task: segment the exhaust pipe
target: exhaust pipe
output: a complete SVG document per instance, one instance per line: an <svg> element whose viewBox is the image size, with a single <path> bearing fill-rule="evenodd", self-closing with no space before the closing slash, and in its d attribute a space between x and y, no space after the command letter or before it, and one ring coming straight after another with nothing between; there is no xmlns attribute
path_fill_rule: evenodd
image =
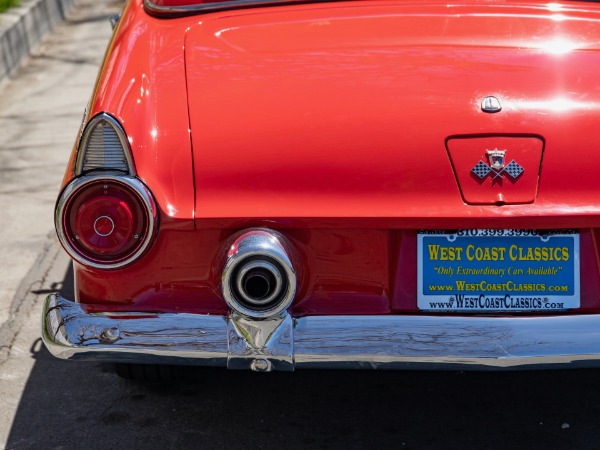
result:
<svg viewBox="0 0 600 450"><path fill-rule="evenodd" d="M279 314L289 307L295 295L297 281L296 272L286 249L288 245L285 240L280 234L270 230L262 229L254 229L246 232L236 239L229 251L222 275L222 288L223 296L228 305L235 311L250 318L261 319L272 317Z"/></svg>
<svg viewBox="0 0 600 450"><path fill-rule="evenodd" d="M252 305L261 306L266 305L274 301L281 292L284 276L276 266L267 260L255 260L248 263L244 264L237 274L235 280L237 291L244 300Z"/></svg>

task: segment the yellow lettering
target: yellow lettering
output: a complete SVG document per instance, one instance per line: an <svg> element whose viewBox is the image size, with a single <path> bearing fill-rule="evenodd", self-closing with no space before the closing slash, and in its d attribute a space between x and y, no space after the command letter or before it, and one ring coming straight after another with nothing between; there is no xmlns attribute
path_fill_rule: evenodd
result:
<svg viewBox="0 0 600 450"><path fill-rule="evenodd" d="M438 252L440 247L439 245L435 245L429 244L428 247L430 260L438 260Z"/></svg>
<svg viewBox="0 0 600 450"><path fill-rule="evenodd" d="M448 247L440 247L440 260L444 260L445 261L449 259L448 257L449 251L448 252Z"/></svg>
<svg viewBox="0 0 600 450"><path fill-rule="evenodd" d="M499 255L499 259L498 260L504 261L505 259L505 255L506 249L505 247L502 247L498 248Z"/></svg>
<svg viewBox="0 0 600 450"><path fill-rule="evenodd" d="M467 246L466 253L467 259L470 261L474 261L472 260L476 257L473 255L474 245L471 244Z"/></svg>

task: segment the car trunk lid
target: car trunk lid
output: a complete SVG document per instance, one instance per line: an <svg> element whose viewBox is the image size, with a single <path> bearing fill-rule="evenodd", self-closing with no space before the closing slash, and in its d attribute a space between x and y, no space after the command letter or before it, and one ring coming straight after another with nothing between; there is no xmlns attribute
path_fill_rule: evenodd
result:
<svg viewBox="0 0 600 450"><path fill-rule="evenodd" d="M207 16L188 32L185 51L196 188L196 218L261 217L472 217L490 214L482 205L531 204L551 208L571 201L574 187L567 180L577 179L582 203L597 205L600 191L592 181L595 170L581 162L595 159L595 149L600 143L597 130L600 89L597 82L600 34L599 22L582 9L561 7L495 5L453 6L431 4L403 5L378 2L350 2L236 11ZM478 180L471 172L480 161L491 167L488 150L505 150L506 142L525 142L524 151L508 149L507 164L514 159L525 171L521 178L504 176L504 183ZM503 109L495 114L482 111L482 100L489 95L498 98ZM475 152L467 143L472 138L482 143ZM571 156L574 150L580 153L577 162Z"/></svg>

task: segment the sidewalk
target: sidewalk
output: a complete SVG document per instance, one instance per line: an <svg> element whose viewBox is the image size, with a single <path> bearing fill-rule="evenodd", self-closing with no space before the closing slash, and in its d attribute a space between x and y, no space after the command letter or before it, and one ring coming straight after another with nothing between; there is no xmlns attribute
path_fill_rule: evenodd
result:
<svg viewBox="0 0 600 450"><path fill-rule="evenodd" d="M0 14L0 83L16 71L24 58L30 55L32 50L49 31L58 23L65 19L67 13L77 0L22 0L20 6L10 9L4 13Z"/></svg>
<svg viewBox="0 0 600 450"><path fill-rule="evenodd" d="M0 265L3 269L0 273L0 325L9 317L9 306L23 277L32 266L53 231L53 208L71 149L77 133L85 106L90 96L111 31L108 18L118 10L107 1L79 0L78 4L61 24L40 43L35 52L18 71L17 75L0 87L0 213Z"/></svg>
<svg viewBox="0 0 600 450"><path fill-rule="evenodd" d="M118 12L123 3L108 0L79 0L64 20L39 43L34 52L0 88L0 236L0 368L0 393L3 405L0 409L0 448L4 447L25 384L34 362L30 354L31 342L39 337L39 303L43 297L42 290L59 289L69 263L54 236L53 214L56 197L86 104L91 94L111 31L109 18ZM59 275L54 276L47 265L50 259Z"/></svg>

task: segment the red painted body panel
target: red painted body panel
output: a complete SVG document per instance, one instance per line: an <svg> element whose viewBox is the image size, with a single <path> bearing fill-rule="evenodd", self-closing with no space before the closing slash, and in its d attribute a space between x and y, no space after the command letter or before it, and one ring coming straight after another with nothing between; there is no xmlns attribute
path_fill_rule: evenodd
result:
<svg viewBox="0 0 600 450"><path fill-rule="evenodd" d="M417 271L416 231L364 229L294 229L280 230L298 250L304 271L291 311L296 316L338 314L384 314L393 312L416 313ZM78 300L89 304L92 311L169 311L223 314L228 310L220 294L220 274L225 254L233 240L234 230L222 230L210 229L191 233L171 230L161 233L154 247L135 266L115 271L100 271L76 265ZM581 230L581 312L600 312L600 261L598 250L599 236L597 231Z"/></svg>
<svg viewBox="0 0 600 450"><path fill-rule="evenodd" d="M600 88L596 78L600 60L600 15L563 12L560 20L547 8L492 3L449 7L445 4L351 2L332 6L319 4L246 11L204 17L186 36L186 55L197 191L196 218L248 217L496 217L496 207L473 207L463 202L444 143L453 135L500 135L531 134L543 137L546 146L536 205L513 208L500 214L526 216L599 213L600 186L595 181L595 166L580 164L579 160L593 160L600 141L596 126L600 120ZM487 95L497 95L505 109L499 114L482 113L479 102ZM471 171L471 163L459 170Z"/></svg>
<svg viewBox="0 0 600 450"><path fill-rule="evenodd" d="M131 2L125 10L108 50L89 110L89 118L100 112L109 112L120 121L129 139L138 175L151 189L162 212L163 226L172 226L194 229L189 219L193 218L194 200L193 169L187 105L187 97L183 51L185 20L176 23L153 18L145 13L140 2Z"/></svg>
<svg viewBox="0 0 600 450"><path fill-rule="evenodd" d="M165 20L148 16L138 0L129 3L112 41L90 106L89 117L107 111L121 122L129 138L137 173L155 196L160 212L160 229L152 249L136 264L119 270L99 270L75 264L77 299L91 310L140 311L180 311L222 314L228 312L219 287L225 252L237 231L254 227L272 227L286 236L299 253L303 272L292 308L293 315L416 313L416 229L507 228L578 228L581 232L581 311L600 311L600 267L599 263L600 191L595 163L600 140L600 7L590 3L565 3L561 6L518 2L468 2L458 6L432 2L362 1L247 9ZM519 204L470 204L458 184L484 154L477 154L474 161L455 156L450 137L480 138L502 146L518 136L533 136L544 144L531 156L514 157L525 167L527 177L513 183L516 190L529 196L512 201ZM498 114L482 113L479 103L488 94L499 98L504 109ZM495 203L500 189L488 182L479 185L485 203ZM65 183L73 176L71 164Z"/></svg>

